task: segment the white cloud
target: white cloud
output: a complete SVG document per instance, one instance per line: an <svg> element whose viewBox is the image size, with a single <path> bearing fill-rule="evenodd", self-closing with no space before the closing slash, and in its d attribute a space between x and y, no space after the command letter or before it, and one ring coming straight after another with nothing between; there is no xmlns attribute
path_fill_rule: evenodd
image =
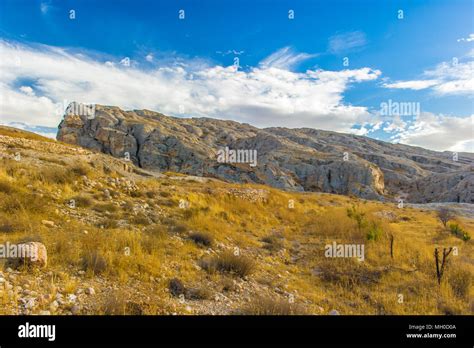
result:
<svg viewBox="0 0 474 348"><path fill-rule="evenodd" d="M20 89L20 91L29 96L34 96L35 94L33 90L30 86L21 86Z"/></svg>
<svg viewBox="0 0 474 348"><path fill-rule="evenodd" d="M472 33L466 38L461 38L456 41L458 42L469 42L474 41L474 33Z"/></svg>
<svg viewBox="0 0 474 348"><path fill-rule="evenodd" d="M150 52L150 54L146 55L146 58L145 56L146 61L151 62L153 61L153 56Z"/></svg>
<svg viewBox="0 0 474 348"><path fill-rule="evenodd" d="M405 128L395 135L394 139L405 144L419 146L441 151L447 150L452 151L461 151L474 152L474 115L465 118L451 116L437 115L431 113L423 112L411 122L402 126Z"/></svg>
<svg viewBox="0 0 474 348"><path fill-rule="evenodd" d="M472 95L474 91L474 59L466 62L458 62L457 60L453 60L453 62L444 62L437 65L434 69L427 70L422 74L427 79L416 80L400 81L392 83L386 83L383 85L385 88L418 90L430 88L438 95ZM471 54L466 56L472 58Z"/></svg>
<svg viewBox="0 0 474 348"><path fill-rule="evenodd" d="M50 8L50 4L46 2L41 2L40 5L40 10L42 14L47 14Z"/></svg>
<svg viewBox="0 0 474 348"><path fill-rule="evenodd" d="M367 41L365 33L360 31L349 32L336 35L329 38L329 52L337 54L348 52L355 49L359 49L366 45Z"/></svg>
<svg viewBox="0 0 474 348"><path fill-rule="evenodd" d="M281 52L264 60L261 65L247 71L237 70L232 66L226 67L182 60L175 64L162 65L152 70L141 70L133 64L129 67L113 63L109 57L102 59L93 59L84 54L74 54L63 49L41 45L30 46L0 41L0 49L3 58L0 62L0 123L16 122L53 127L57 126L67 102L74 101L118 106L124 109L139 109L143 108L160 111L165 114L180 116L180 110L186 110L185 116L203 116L235 120L261 126L309 127L348 132L355 125L373 121L374 117L363 107L344 104L343 93L352 84L377 79L382 72L368 68L337 71L309 70L303 73L291 72L280 67L291 66L302 59L302 53L291 59ZM14 87L24 79L28 80L34 95L26 93Z"/></svg>
<svg viewBox="0 0 474 348"><path fill-rule="evenodd" d="M411 81L404 81L392 83L387 83L383 85L383 86L387 88L400 89L406 89L419 90L428 88L438 84L438 80L413 80Z"/></svg>
<svg viewBox="0 0 474 348"><path fill-rule="evenodd" d="M270 67L288 70L294 67L303 61L317 56L317 54L296 53L289 47L285 47L272 54L266 58L261 62L261 66L265 68L270 68Z"/></svg>

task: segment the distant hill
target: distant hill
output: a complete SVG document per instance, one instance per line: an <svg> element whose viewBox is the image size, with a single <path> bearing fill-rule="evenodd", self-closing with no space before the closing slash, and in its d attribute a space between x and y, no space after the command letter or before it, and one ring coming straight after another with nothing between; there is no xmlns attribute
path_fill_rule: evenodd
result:
<svg viewBox="0 0 474 348"><path fill-rule="evenodd" d="M146 110L124 111L117 107L96 105L94 117L68 112L59 126L57 139L69 143L100 151L121 158L128 156L133 163L143 168L217 178L232 182L264 184L287 190L325 192L357 196L370 199L393 200L402 199L413 203L442 202L474 203L474 174L472 170L474 153L458 153L456 159L451 152L438 152L416 147L380 141L361 136L304 128L299 129L271 128L260 129L247 124L208 118L177 118ZM251 159L244 156L253 154L244 151L256 151L256 166L249 165ZM233 161L232 150L241 151L239 161ZM219 150L224 155L219 162Z"/></svg>

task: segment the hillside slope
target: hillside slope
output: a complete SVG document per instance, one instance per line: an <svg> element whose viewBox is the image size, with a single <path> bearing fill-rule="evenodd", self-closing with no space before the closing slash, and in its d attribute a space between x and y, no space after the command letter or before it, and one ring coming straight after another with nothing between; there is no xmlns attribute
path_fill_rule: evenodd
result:
<svg viewBox="0 0 474 348"><path fill-rule="evenodd" d="M122 158L127 155L137 165L144 168L217 178L230 182L263 184L287 190L325 192L359 196L363 198L396 201L400 198L414 203L437 202L455 202L474 203L474 173L472 169L474 154L460 153L455 161L452 153L442 153L404 145L396 145L359 136L304 128L300 129L272 128L261 129L237 122L205 118L176 118L145 110L124 111L117 107L96 105L94 117L89 117L73 112L67 112L59 127L57 138L62 141L96 150ZM223 163L218 161L218 150L225 149L256 151L257 159L253 166L248 163Z"/></svg>
<svg viewBox="0 0 474 348"><path fill-rule="evenodd" d="M265 186L232 184L213 179L147 171L128 162L75 146L53 141L11 128L0 127L0 245L30 241L44 243L48 254L47 267L11 269L6 263L0 274L0 314L233 314L322 314L472 314L474 309L472 297L473 253L472 241L464 241L443 228L433 212L332 194L287 192ZM366 247L360 261L354 257L332 258L325 254L326 246L334 243L353 244ZM433 253L436 247L457 247L456 255L451 256L441 285L437 284ZM466 217L456 217L457 225L473 236L474 220ZM363 214L362 225L351 217L355 212ZM390 256L390 236L394 237L394 254Z"/></svg>

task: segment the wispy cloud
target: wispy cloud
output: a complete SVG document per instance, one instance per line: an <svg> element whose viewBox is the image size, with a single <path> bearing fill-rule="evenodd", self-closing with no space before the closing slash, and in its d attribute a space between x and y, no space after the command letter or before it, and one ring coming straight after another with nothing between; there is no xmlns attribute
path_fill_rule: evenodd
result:
<svg viewBox="0 0 474 348"><path fill-rule="evenodd" d="M457 39L457 42L469 42L474 41L474 33L471 33L467 38L463 38Z"/></svg>
<svg viewBox="0 0 474 348"><path fill-rule="evenodd" d="M41 2L40 5L40 10L42 14L47 14L49 11L51 7L51 6L50 2Z"/></svg>
<svg viewBox="0 0 474 348"><path fill-rule="evenodd" d="M288 70L292 69L300 63L311 58L317 57L317 54L299 53L295 52L291 47L284 47L269 56L261 61L260 65L265 68L275 68Z"/></svg>
<svg viewBox="0 0 474 348"><path fill-rule="evenodd" d="M391 83L386 83L382 85L387 88L398 89L405 89L420 90L428 88L433 86L439 83L439 81L435 80L412 80L408 81L403 81Z"/></svg>
<svg viewBox="0 0 474 348"><path fill-rule="evenodd" d="M351 32L343 33L335 35L329 38L329 45L328 50L330 53L337 54L345 53L353 50L360 49L367 44L367 41L365 33L361 31L353 31Z"/></svg>

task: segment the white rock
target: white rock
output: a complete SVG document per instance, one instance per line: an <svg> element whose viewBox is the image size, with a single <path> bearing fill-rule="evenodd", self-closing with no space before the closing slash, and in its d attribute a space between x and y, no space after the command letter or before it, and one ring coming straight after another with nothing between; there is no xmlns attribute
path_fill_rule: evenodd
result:
<svg viewBox="0 0 474 348"><path fill-rule="evenodd" d="M89 295L95 295L95 291L94 288L90 287L85 289L85 293Z"/></svg>
<svg viewBox="0 0 474 348"><path fill-rule="evenodd" d="M33 298L29 298L31 299L28 299L25 305L25 308L28 309L34 308L36 305L35 299Z"/></svg>

